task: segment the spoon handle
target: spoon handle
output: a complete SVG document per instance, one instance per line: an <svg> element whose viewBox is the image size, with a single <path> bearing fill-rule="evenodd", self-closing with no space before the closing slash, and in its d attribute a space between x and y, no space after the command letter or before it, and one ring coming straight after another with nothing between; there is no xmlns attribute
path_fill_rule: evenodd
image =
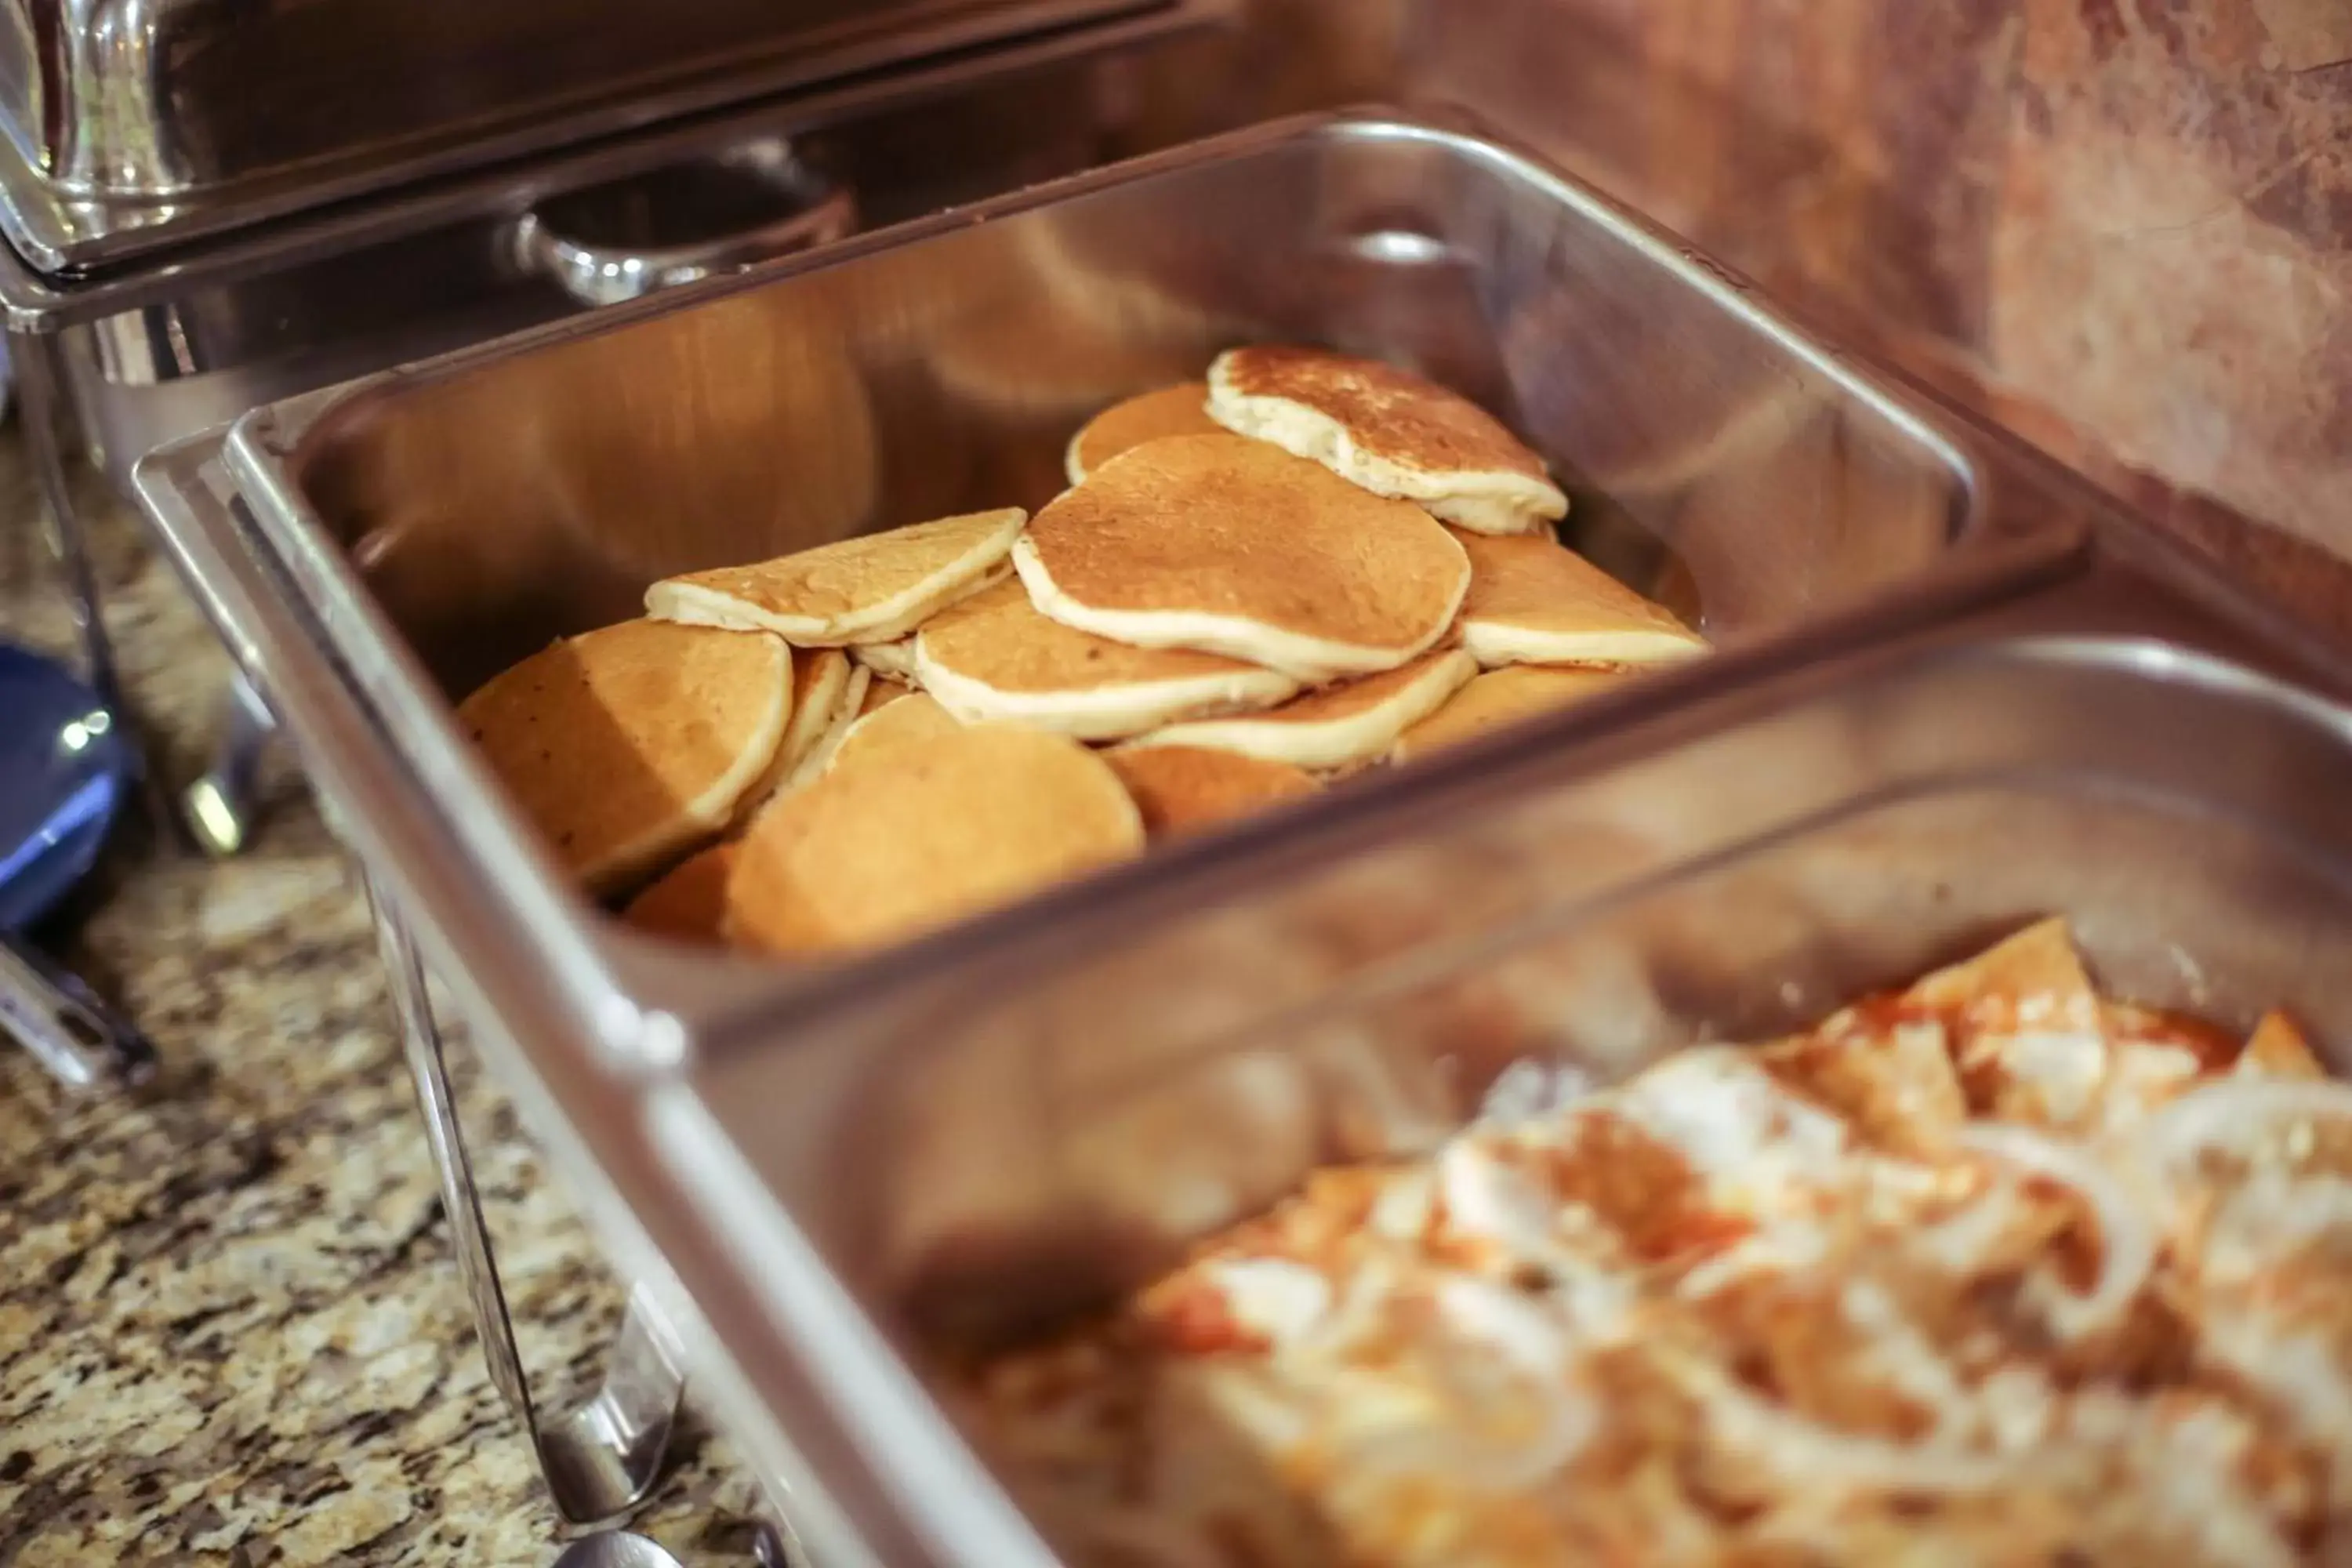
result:
<svg viewBox="0 0 2352 1568"><path fill-rule="evenodd" d="M0 1032L21 1043L58 1082L71 1089L87 1090L110 1079L134 1083L152 1074L156 1062L152 1046L140 1031L106 1005L82 982L7 932L0 931Z"/></svg>

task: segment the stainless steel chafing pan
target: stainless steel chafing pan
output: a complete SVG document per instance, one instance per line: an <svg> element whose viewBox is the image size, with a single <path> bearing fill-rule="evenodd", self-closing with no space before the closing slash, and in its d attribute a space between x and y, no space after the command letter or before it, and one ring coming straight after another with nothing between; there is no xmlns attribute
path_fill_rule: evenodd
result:
<svg viewBox="0 0 2352 1568"><path fill-rule="evenodd" d="M1332 1005L1409 1025L1413 985L1690 858L1787 832L1870 792L1945 784L1963 759L2020 769L2038 747L2120 777L2138 691L2295 757L2340 741L2314 706L2172 653L2189 696L2147 655L1928 653L1906 675L1883 646L2029 628L2064 584L2058 629L2151 630L2133 578L2087 565L2137 535L2074 483L1958 416L1892 391L1815 345L1671 238L1513 152L1447 124L1371 114L1278 125L870 237L793 264L272 408L142 464L141 494L234 648L287 720L322 799L381 894L412 999L411 931L635 1275L647 1281L826 1562L1012 1565L1039 1559L1024 1528L940 1425L887 1337L917 1319L969 1325L1031 1306L962 1289L973 1266L1051 1257L1075 1228L1088 1258L1138 1259L1178 1232L1135 1170L1096 1172L1108 1211L1072 1211L1070 1139L1161 1081L1177 1100L1108 1142L1192 1162L1211 1121L1267 1131L1255 1197L1298 1163L1247 1082L1281 1039L1325 1040ZM1690 600L1729 651L1459 759L1381 780L898 951L814 976L641 941L566 888L456 735L446 699L550 636L629 613L649 577L983 503L1046 499L1069 428L1105 400L1196 372L1213 350L1247 337L1305 337L1414 361L1506 412L1577 481L1579 542L1645 587ZM1448 1036L1318 1047L1360 1142L1455 1110L1416 1068ZM1622 1058L1701 1017L1670 991L1624 1029ZM2259 788L2208 745L2176 769L2184 791ZM2151 628L2295 659L2209 616ZM1966 833L1918 840L1958 865Z"/></svg>
<svg viewBox="0 0 2352 1568"><path fill-rule="evenodd" d="M372 0L8 0L0 16L0 226L15 248L45 273L81 270L342 198L952 52L1150 8L1159 0L690 0L654 6L625 0L414 0L404 5Z"/></svg>
<svg viewBox="0 0 2352 1568"><path fill-rule="evenodd" d="M1013 1568L1049 1562L909 1373L928 1340L1007 1332L1095 1302L1202 1234L1279 1197L1316 1162L1418 1149L1457 1124L1504 1066L1530 1058L1610 1079L1693 1039L1759 1037L1955 957L2046 911L2070 914L2103 982L2118 993L2242 1029L2265 1005L2292 1006L2341 1062L2352 1032L2352 990L2336 956L2352 934L2352 826L2332 798L2352 759L2352 725L2340 707L2167 640L2052 637L1952 643L1792 676L1590 746L1496 748L1427 782L1420 801L1285 861L1280 877L1196 862L1150 912L1025 933L973 968L931 973L863 1017L803 1016L796 1047L754 1026L646 1093L646 1134L709 1228L668 1253L701 1300L719 1277L758 1299L698 1344L717 1409L769 1469L849 1511L877 1561Z"/></svg>
<svg viewBox="0 0 2352 1568"><path fill-rule="evenodd" d="M826 264L583 331L559 330L257 414L239 426L229 458L252 493L285 502L287 555L325 593L369 603L453 695L558 634L631 614L649 579L960 510L1051 499L1069 431L1108 400L1199 373L1214 351L1243 338L1302 338L1415 363L1508 416L1584 490L1577 539L1654 590L1696 599L1711 631L1736 639L1828 612L1933 566L1956 542L2024 523L2025 497L1989 508L1975 464L1929 420L1789 330L1726 279L1601 199L1490 142L1429 124L1358 116L1261 131L834 249Z"/></svg>

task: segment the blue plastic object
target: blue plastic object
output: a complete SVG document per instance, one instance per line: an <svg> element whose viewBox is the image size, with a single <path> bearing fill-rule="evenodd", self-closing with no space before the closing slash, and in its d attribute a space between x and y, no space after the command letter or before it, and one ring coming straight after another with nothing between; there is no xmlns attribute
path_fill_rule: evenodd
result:
<svg viewBox="0 0 2352 1568"><path fill-rule="evenodd" d="M135 777L137 757L129 736L91 689L59 664L19 647L0 643L0 931L25 931L50 913L89 872Z"/></svg>

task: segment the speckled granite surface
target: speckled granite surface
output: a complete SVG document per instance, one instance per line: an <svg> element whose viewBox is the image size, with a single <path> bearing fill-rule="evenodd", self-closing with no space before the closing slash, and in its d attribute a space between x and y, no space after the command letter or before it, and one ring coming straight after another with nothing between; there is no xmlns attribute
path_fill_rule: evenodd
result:
<svg viewBox="0 0 2352 1568"><path fill-rule="evenodd" d="M18 1052L0 1046L0 1568L100 1564L535 1564L551 1561L561 1535L524 1441L488 1383L446 1243L436 1192L356 885L297 787L280 783L268 828L247 858L219 868L159 847L134 823L74 942L75 959L152 1031L167 1062L160 1081L132 1098L66 1102ZM555 1389L586 1385L621 1300L586 1237L518 1137L505 1107L457 1060L465 1112L531 1365ZM226 662L165 565L139 548L135 528L110 506L99 542L130 692L176 777L184 775L211 726ZM698 1567L749 1563L751 1494L716 1440L688 1438L683 1465L640 1525ZM0 564L31 522L33 504L13 425L0 440ZM0 629L51 643L64 631L55 601L27 596L22 578L0 582Z"/></svg>

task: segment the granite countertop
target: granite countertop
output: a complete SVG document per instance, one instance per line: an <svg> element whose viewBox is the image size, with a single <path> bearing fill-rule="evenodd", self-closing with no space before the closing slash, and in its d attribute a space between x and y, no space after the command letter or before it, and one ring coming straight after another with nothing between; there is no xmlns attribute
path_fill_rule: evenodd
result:
<svg viewBox="0 0 2352 1568"><path fill-rule="evenodd" d="M73 942L72 959L152 1033L165 1062L159 1080L131 1097L68 1100L17 1050L0 1045L0 1568L97 1564L533 1564L550 1562L562 1532L524 1437L490 1385L454 1266L360 890L297 783L278 779L266 828L245 858L214 866L131 824ZM623 1293L458 1042L453 1063L488 1215L534 1373L552 1390L590 1388ZM143 549L137 527L93 479L88 489L130 699L171 778L194 772L217 713L226 661L165 563ZM688 1435L677 1472L639 1524L693 1565L749 1563L753 1493L715 1438ZM8 570L37 513L15 427L0 438L0 628L55 647L67 628L54 578L33 588Z"/></svg>

